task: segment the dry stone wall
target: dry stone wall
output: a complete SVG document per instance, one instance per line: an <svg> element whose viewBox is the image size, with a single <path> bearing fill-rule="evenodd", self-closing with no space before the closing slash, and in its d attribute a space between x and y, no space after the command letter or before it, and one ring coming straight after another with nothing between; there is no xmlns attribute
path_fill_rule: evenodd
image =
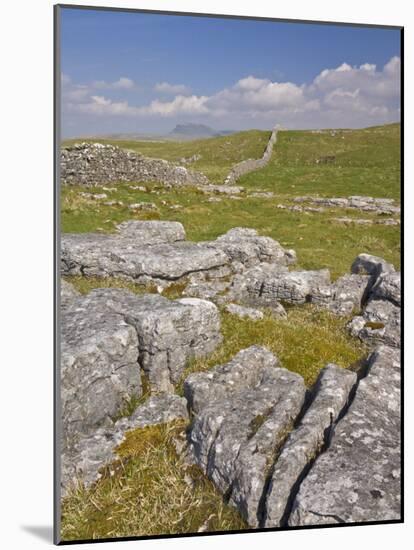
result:
<svg viewBox="0 0 414 550"><path fill-rule="evenodd" d="M174 186L195 185L209 184L208 178L202 173L189 170L183 166L176 165L161 159L149 158L134 152L125 150L115 146L96 143L79 143L69 147L62 148L60 161L61 177L62 184L71 185L98 186L122 182L146 182L155 181Z"/></svg>
<svg viewBox="0 0 414 550"><path fill-rule="evenodd" d="M277 140L277 136L278 130L274 128L263 155L260 159L248 159L237 164L233 166L224 183L231 185L235 183L240 177L246 174L259 169L267 165L271 158L274 146Z"/></svg>

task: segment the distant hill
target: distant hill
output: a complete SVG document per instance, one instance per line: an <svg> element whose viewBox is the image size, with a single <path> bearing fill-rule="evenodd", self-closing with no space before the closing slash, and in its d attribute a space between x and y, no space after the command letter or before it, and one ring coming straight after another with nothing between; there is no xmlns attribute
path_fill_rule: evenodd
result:
<svg viewBox="0 0 414 550"><path fill-rule="evenodd" d="M177 124L174 129L170 132L170 136L178 138L184 138L190 139L211 137L215 137L230 134L235 132L227 130L223 131L217 131L206 125L203 124L189 123L186 124Z"/></svg>

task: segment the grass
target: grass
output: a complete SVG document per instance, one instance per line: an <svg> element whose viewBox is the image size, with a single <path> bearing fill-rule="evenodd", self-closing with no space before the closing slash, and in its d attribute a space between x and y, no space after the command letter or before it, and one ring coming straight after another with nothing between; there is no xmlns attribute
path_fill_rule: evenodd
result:
<svg viewBox="0 0 414 550"><path fill-rule="evenodd" d="M329 268L335 277L348 271L353 260L359 253L364 252L384 257L398 268L400 264L400 227L375 225L368 227L355 225L351 227L332 222L331 218L345 216L370 218L374 215L353 210L346 211L333 208L321 213L299 213L278 209L276 204L288 202L289 198L277 196L271 199L254 198L246 194L240 201L224 197L219 203L208 203L208 196L193 188L166 190L155 184L147 186L147 191L132 190L128 184L119 184L115 192L107 193L110 200L121 200L125 205L135 202L148 201L157 204L158 212L132 212L125 206L107 206L79 197L80 187L63 187L62 192L62 211L61 216L63 232L114 232L116 224L129 219L161 219L181 222L185 227L188 239L198 241L214 239L233 227L239 226L256 228L259 233L277 239L284 247L296 249L300 268L309 269ZM102 188L94 188L94 193L102 192ZM171 209L172 205L179 205L179 210Z"/></svg>
<svg viewBox="0 0 414 550"><path fill-rule="evenodd" d="M280 132L270 163L264 168L240 178L239 183L249 188L259 187L282 194L293 195L319 194L323 196L348 196L356 194L400 199L400 124L389 125L356 130L326 131L319 133L308 131L292 131ZM315 164L320 157L334 155L336 161L332 164Z"/></svg>
<svg viewBox="0 0 414 550"><path fill-rule="evenodd" d="M173 439L181 434L185 427L181 424L173 423L143 428L130 432L118 450L119 461L117 465L117 474L104 476L102 480L89 489L80 486L72 490L62 502L62 527L61 536L64 541L103 538L196 532L200 529L210 531L242 530L247 527L237 511L223 502L222 496L197 467L185 465L176 454L173 444Z"/></svg>
<svg viewBox="0 0 414 550"><path fill-rule="evenodd" d="M187 368L177 389L178 393L183 394L183 382L190 373L208 370L216 365L226 363L239 351L255 344L265 346L277 356L282 366L301 375L309 388L315 381L319 372L327 363L335 363L343 367L347 367L360 359L367 351L366 347L360 342L350 336L345 328L347 319L340 318L325 310L308 304L303 306L289 308L287 320L274 318L269 314L265 315L264 319L256 321L239 318L226 312L221 312L222 324L223 342L210 357L194 360Z"/></svg>
<svg viewBox="0 0 414 550"><path fill-rule="evenodd" d="M194 155L201 155L200 159L187 165L189 169L203 172L213 182L223 182L232 165L248 158L258 158L262 156L271 133L270 131L251 130L244 132L240 132L225 136L187 141L148 141L103 139L69 140L63 141L63 147L80 141L95 142L114 145L143 154L148 157L160 158L178 163L182 157L188 158Z"/></svg>

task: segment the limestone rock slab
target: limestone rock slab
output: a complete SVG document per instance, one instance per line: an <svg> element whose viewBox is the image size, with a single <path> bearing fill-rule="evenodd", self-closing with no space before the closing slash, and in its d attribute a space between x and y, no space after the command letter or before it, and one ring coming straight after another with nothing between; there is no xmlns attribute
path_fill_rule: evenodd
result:
<svg viewBox="0 0 414 550"><path fill-rule="evenodd" d="M351 390L356 383L357 377L355 373L332 364L328 364L321 372L316 383L314 391L314 397L299 425L295 430L291 432L277 459L271 479L266 500L266 510L265 527L279 527L284 517L285 511L288 507L291 494L296 484L307 468L322 449L336 420L348 401Z"/></svg>
<svg viewBox="0 0 414 550"><path fill-rule="evenodd" d="M310 472L302 483L294 503L289 525L309 525L392 520L400 519L400 497L401 493L400 474L400 359L398 351L381 345L370 357L370 369L368 375L360 381L355 397L346 415L338 422L330 445L327 451L318 457Z"/></svg>

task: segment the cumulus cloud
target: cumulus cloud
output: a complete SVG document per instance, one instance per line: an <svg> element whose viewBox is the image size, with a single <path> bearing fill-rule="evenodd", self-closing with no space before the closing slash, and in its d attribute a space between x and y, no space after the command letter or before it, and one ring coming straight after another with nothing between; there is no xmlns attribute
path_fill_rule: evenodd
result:
<svg viewBox="0 0 414 550"><path fill-rule="evenodd" d="M345 62L334 68L323 69L310 83L279 82L249 75L240 79L231 86L220 90L211 95L194 95L185 85L160 82L154 88L161 96L143 105L132 105L125 100L111 97L136 87L134 82L124 76L114 83L95 82L91 85L74 84L67 75L62 75L63 102L71 111L99 116L112 116L161 118L187 116L220 117L224 120L241 121L247 126L249 121L273 123L278 122L292 127L353 126L390 122L399 118L400 88L400 59L394 56L382 69L371 63L366 62L358 66L352 66ZM109 89L110 98L96 94L95 89ZM166 94L174 96L169 100L161 98Z"/></svg>
<svg viewBox="0 0 414 550"><path fill-rule="evenodd" d="M100 81L95 81L92 83L92 87L99 89L128 90L133 89L136 85L132 79L125 77L121 77L116 81L112 82Z"/></svg>
<svg viewBox="0 0 414 550"><path fill-rule="evenodd" d="M154 88L155 91L163 94L176 95L187 95L191 94L191 89L187 86L183 84L173 84L166 82L160 82L155 85Z"/></svg>

